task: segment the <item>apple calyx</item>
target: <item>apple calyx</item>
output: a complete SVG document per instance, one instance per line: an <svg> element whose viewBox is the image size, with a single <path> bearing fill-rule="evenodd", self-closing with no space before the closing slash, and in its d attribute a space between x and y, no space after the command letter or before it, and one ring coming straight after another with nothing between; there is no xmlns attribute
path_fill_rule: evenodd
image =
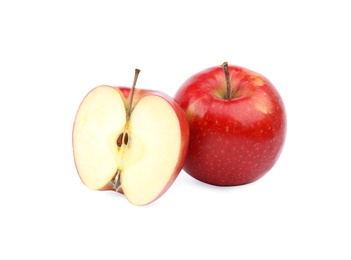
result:
<svg viewBox="0 0 351 260"><path fill-rule="evenodd" d="M221 66L223 69L225 75L226 83L226 92L224 98L225 99L230 99L231 97L231 86L229 72L228 67L228 63L226 62L224 62Z"/></svg>
<svg viewBox="0 0 351 260"><path fill-rule="evenodd" d="M128 133L129 123L131 115L133 109L132 107L135 90L136 84L140 71L141 70L136 68L135 71L134 78L131 91L129 102L129 107L127 108L126 119L126 123L123 132L119 134L118 138L117 138L116 142L118 149L122 149L122 159L125 149L129 142L129 137ZM120 181L120 176L121 170L117 169L116 173L111 182L112 187L118 192L122 187L122 185Z"/></svg>

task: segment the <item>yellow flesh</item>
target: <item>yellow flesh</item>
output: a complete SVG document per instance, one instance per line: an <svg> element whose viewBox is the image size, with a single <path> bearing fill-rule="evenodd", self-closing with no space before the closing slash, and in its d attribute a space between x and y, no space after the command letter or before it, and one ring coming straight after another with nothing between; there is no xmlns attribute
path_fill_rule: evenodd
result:
<svg viewBox="0 0 351 260"><path fill-rule="evenodd" d="M113 179L118 168L121 172L120 180L124 194L131 203L138 205L144 205L154 200L162 191L173 176L179 157L181 142L181 136L178 118L173 109L165 99L152 95L143 97L135 106L128 125L126 129L126 110L123 95L118 91L110 87L98 87L89 93L83 101L77 113L73 134L73 143L75 159L78 172L83 182L91 189L99 189L103 187ZM128 131L129 141L127 146L117 147L116 140L124 130Z"/></svg>
<svg viewBox="0 0 351 260"><path fill-rule="evenodd" d="M94 89L84 99L77 113L73 133L73 144L75 160L78 172L82 180L86 186L92 189L101 189L114 177L116 173L118 157L116 141L119 133L123 131L126 121L126 112L124 103L122 98L120 92L110 87L106 87L102 86Z"/></svg>
<svg viewBox="0 0 351 260"><path fill-rule="evenodd" d="M178 118L173 109L165 100L157 96L146 96L139 101L133 110L130 122L130 142L128 148L125 152L124 159L125 164L121 173L121 182L124 193L129 201L134 204L141 205L148 203L157 197L167 184L172 177L176 167L179 158L181 143L181 133Z"/></svg>

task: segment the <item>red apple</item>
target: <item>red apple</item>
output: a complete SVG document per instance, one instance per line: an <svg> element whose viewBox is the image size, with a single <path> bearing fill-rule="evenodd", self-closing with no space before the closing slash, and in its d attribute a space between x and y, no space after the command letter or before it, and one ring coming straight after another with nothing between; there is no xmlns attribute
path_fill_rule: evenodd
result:
<svg viewBox="0 0 351 260"><path fill-rule="evenodd" d="M276 89L268 79L257 73L239 66L229 66L226 62L222 65L206 69L190 77L181 87L175 95L175 99L185 111L190 127L190 136L188 153L184 168L187 173L199 180L206 183L221 186L230 186L246 184L254 181L262 177L274 166L282 151L286 134L286 115L284 105L281 97Z"/></svg>
<svg viewBox="0 0 351 260"><path fill-rule="evenodd" d="M86 186L95 190L113 190L122 192L133 205L145 205L159 198L170 186L174 181L183 167L187 151L189 135L189 126L183 110L174 100L165 94L157 91L135 89L135 81L140 70L136 70L135 80L132 89L123 87L99 86L90 91L85 97L79 107L75 120L73 130L73 149L76 168L81 179Z"/></svg>

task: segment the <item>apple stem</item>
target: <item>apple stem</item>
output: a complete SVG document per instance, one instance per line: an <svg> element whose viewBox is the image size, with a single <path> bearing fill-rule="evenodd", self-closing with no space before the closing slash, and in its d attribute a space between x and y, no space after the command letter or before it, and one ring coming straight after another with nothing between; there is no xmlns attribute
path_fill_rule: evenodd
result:
<svg viewBox="0 0 351 260"><path fill-rule="evenodd" d="M133 100L135 89L136 83L138 78L139 72L140 74L140 69L137 69L136 67L135 72L134 79L130 96L130 102L128 111L127 116L127 123L129 120L131 115L132 109Z"/></svg>
<svg viewBox="0 0 351 260"><path fill-rule="evenodd" d="M225 75L226 83L226 93L224 98L226 99L230 99L231 95L231 86L229 73L228 64L227 62L224 62L221 66L223 69Z"/></svg>

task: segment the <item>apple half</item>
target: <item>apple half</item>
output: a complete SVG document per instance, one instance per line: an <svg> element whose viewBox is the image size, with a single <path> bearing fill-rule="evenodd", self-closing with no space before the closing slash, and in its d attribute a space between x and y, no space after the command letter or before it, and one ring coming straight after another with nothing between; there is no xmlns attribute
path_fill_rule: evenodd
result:
<svg viewBox="0 0 351 260"><path fill-rule="evenodd" d="M75 118L73 130L73 150L76 168L83 183L89 188L95 190L114 190L123 193L130 202L135 205L145 205L159 198L172 184L182 169L186 158L189 136L189 126L184 112L174 100L165 94L157 91L145 90L133 90L129 88L105 86L99 86L90 91L85 97L80 105Z"/></svg>

